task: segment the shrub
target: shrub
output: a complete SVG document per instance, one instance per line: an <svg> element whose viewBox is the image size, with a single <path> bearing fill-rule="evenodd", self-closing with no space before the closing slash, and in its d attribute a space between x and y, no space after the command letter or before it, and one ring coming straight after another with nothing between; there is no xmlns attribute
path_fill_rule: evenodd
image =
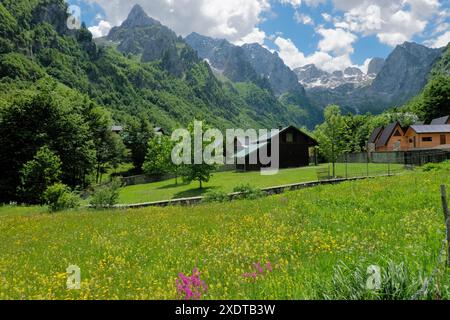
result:
<svg viewBox="0 0 450 320"><path fill-rule="evenodd" d="M218 202L226 202L230 200L230 199L229 195L225 192L220 190L215 190L217 191L210 191L207 193L206 193L204 197L203 202L207 203Z"/></svg>
<svg viewBox="0 0 450 320"><path fill-rule="evenodd" d="M109 184L100 185L95 188L90 200L90 204L92 208L97 209L102 209L109 208L117 204L119 197L120 193L120 189L122 186L122 182L119 178L115 178Z"/></svg>
<svg viewBox="0 0 450 320"><path fill-rule="evenodd" d="M39 149L33 159L29 161L25 164L20 172L21 176L21 185L18 189L22 196L22 200L28 204L39 204L47 188L60 181L61 172L61 166L62 164L60 158L57 154L50 150L48 146L44 146Z"/></svg>
<svg viewBox="0 0 450 320"><path fill-rule="evenodd" d="M427 172L439 171L443 170L446 171L450 170L450 162L448 161L444 161L446 162L436 163L428 163L422 166L422 171Z"/></svg>
<svg viewBox="0 0 450 320"><path fill-rule="evenodd" d="M58 183L51 186L45 191L43 196L43 200L48 204L50 211L54 212L66 210L73 209L80 207L81 201L78 195L71 191L69 187L60 183Z"/></svg>
<svg viewBox="0 0 450 320"><path fill-rule="evenodd" d="M426 163L422 168L423 171L426 172L436 171L441 169L443 167L439 164L435 163Z"/></svg>
<svg viewBox="0 0 450 320"><path fill-rule="evenodd" d="M243 185L239 185L233 189L234 194L235 193L241 193L236 197L239 199L248 199L252 200L257 199L264 197L265 193L262 190L252 186L249 184L241 184Z"/></svg>

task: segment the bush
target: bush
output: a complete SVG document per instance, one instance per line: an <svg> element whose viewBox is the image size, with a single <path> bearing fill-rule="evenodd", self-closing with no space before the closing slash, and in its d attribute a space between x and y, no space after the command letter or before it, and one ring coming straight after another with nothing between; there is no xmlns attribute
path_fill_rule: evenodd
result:
<svg viewBox="0 0 450 320"><path fill-rule="evenodd" d="M33 159L29 161L25 164L20 172L21 178L21 186L17 189L21 194L23 201L28 204L40 204L44 193L48 188L56 183L60 182L60 177L62 173L61 168L62 164L60 158L57 154L50 150L48 146L44 146L39 149Z"/></svg>
<svg viewBox="0 0 450 320"><path fill-rule="evenodd" d="M122 186L122 181L117 178L111 181L110 183L103 185L98 186L95 188L90 200L90 204L92 208L97 209L103 209L112 207L118 203L120 193L120 189Z"/></svg>
<svg viewBox="0 0 450 320"><path fill-rule="evenodd" d="M439 164L435 163L426 163L422 168L423 171L426 172L436 171L441 169L443 167Z"/></svg>
<svg viewBox="0 0 450 320"><path fill-rule="evenodd" d="M448 161L444 161L446 162L436 163L428 163L422 166L422 171L426 172L430 172L444 170L448 171L450 168L450 162Z"/></svg>
<svg viewBox="0 0 450 320"><path fill-rule="evenodd" d="M252 186L249 184L243 184L234 188L233 191L235 193L241 193L236 197L239 199L248 199L252 200L257 199L264 197L265 193L260 189Z"/></svg>
<svg viewBox="0 0 450 320"><path fill-rule="evenodd" d="M205 194L203 201L203 202L208 203L217 202L221 202L221 203L229 201L230 199L229 195L226 192L219 190L215 191L209 191L209 192Z"/></svg>
<svg viewBox="0 0 450 320"><path fill-rule="evenodd" d="M44 192L43 199L48 205L50 210L54 212L73 209L80 207L81 201L78 195L71 191L69 187L60 183L58 183L51 186Z"/></svg>

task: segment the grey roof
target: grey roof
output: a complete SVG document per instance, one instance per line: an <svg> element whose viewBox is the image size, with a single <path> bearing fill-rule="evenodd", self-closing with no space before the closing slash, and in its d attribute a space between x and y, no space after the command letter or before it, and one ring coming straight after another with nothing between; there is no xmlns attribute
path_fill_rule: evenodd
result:
<svg viewBox="0 0 450 320"><path fill-rule="evenodd" d="M446 116L432 120L431 125L447 125L450 118L450 116Z"/></svg>
<svg viewBox="0 0 450 320"><path fill-rule="evenodd" d="M428 133L450 133L450 125L414 125L410 127L417 133L419 134Z"/></svg>
<svg viewBox="0 0 450 320"><path fill-rule="evenodd" d="M389 140L394 133L395 128L400 124L397 122L396 122L388 125L383 131L380 138L378 140L376 144L376 147L381 147L386 146Z"/></svg>
<svg viewBox="0 0 450 320"><path fill-rule="evenodd" d="M278 135L279 135L288 130L291 129L291 128L300 132L316 143L318 142L313 138L301 130L293 126L289 126L279 130L279 132L275 134L272 133L272 131L269 131L268 134L261 136L257 141L257 142L261 143L262 142L267 142L267 141L272 139ZM255 141L252 141L253 144Z"/></svg>
<svg viewBox="0 0 450 320"><path fill-rule="evenodd" d="M272 134L272 131L268 131L268 133L258 138L257 142L264 142L270 140L277 135L282 133L292 127L285 127L280 130L279 133L275 134Z"/></svg>
<svg viewBox="0 0 450 320"><path fill-rule="evenodd" d="M376 143L377 139L383 130L383 127L379 127L375 129L369 139L368 143Z"/></svg>

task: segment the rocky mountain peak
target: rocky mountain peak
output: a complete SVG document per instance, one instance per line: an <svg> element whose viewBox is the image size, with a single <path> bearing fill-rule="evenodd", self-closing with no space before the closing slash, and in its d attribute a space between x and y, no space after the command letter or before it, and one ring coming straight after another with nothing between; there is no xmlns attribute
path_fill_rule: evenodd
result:
<svg viewBox="0 0 450 320"><path fill-rule="evenodd" d="M157 25L161 25L161 23L153 18L149 17L142 7L138 4L136 4L132 9L129 14L127 18L122 25L123 27L130 28L142 26Z"/></svg>

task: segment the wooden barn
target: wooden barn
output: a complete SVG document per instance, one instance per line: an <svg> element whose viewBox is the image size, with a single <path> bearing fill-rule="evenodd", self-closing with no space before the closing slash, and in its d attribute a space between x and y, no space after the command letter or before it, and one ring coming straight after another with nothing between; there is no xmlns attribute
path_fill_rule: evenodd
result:
<svg viewBox="0 0 450 320"><path fill-rule="evenodd" d="M268 136L261 137L256 141L242 141L236 140L235 144L236 154L236 158L238 162L236 166L237 170L246 171L255 171L267 166L262 165L258 155L260 148L267 147L269 157L270 155L272 140L278 136L279 136L280 168L291 168L307 166L310 164L310 148L317 146L317 142L315 140L305 133L293 126L290 126L285 128L281 128L277 135L268 134ZM250 164L251 156L256 156L258 159L257 164ZM245 158L245 164L239 164L241 160L242 163Z"/></svg>

